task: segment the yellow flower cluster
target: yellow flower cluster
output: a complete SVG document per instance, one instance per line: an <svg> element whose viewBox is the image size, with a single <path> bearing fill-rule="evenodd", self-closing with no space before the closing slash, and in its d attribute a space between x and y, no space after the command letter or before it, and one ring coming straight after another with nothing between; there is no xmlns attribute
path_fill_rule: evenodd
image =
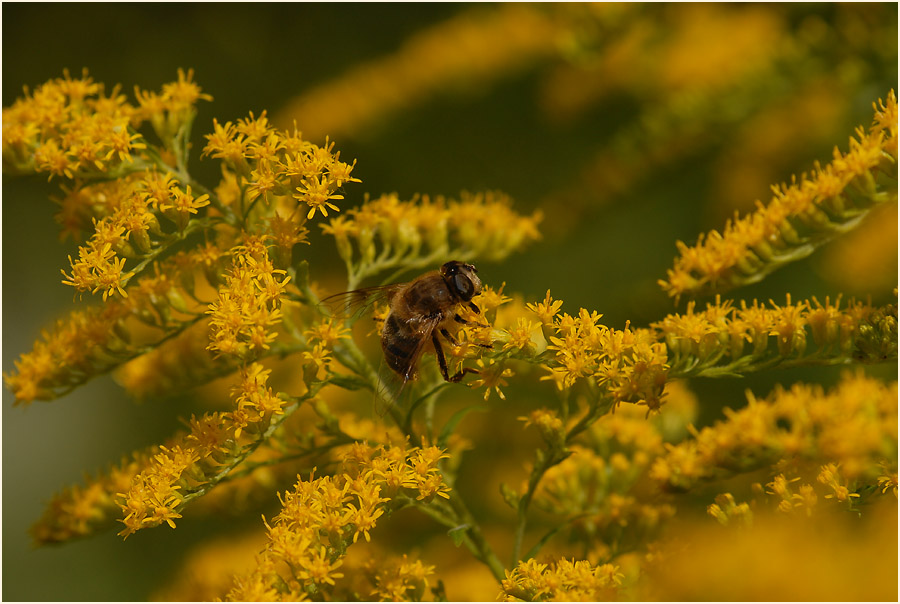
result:
<svg viewBox="0 0 900 604"><path fill-rule="evenodd" d="M267 522L268 544L258 559L258 566L249 573L235 577L234 587L227 595L227 599L237 601L263 601L325 598L344 575L339 571L348 548L362 535L367 541L378 520L390 507L392 498L416 496L417 500L428 500L437 495L448 497L437 462L446 455L436 447L410 449L380 445L376 447L358 442L349 447L338 473L315 478L312 473L307 480L299 479L294 488L281 496L282 510L271 523ZM404 560L395 574L383 569L375 584L377 593L407 594L416 588L415 582L424 582L431 570L427 567Z"/></svg>
<svg viewBox="0 0 900 604"><path fill-rule="evenodd" d="M596 311L561 312L563 303L550 296L531 304L486 284L476 302L482 313L462 308L457 343L446 349L450 368L471 364L465 382L505 401L513 377L536 365L559 397L522 417L544 440L521 493L503 485L500 492L517 514L509 569L500 562L464 497L453 491L467 435L455 432L472 407L449 411L435 405L442 387L435 369L407 386L416 398L390 408L393 427L347 412L333 388L379 390L381 380L342 322L323 315L309 281L311 266L299 253L317 213L348 269L348 290L385 271L389 282L408 272L431 269L450 259L497 262L539 238L540 213L521 215L504 193L465 193L457 198L382 195L350 210L340 208L344 184L358 181L327 138L321 147L271 125L266 114L214 125L202 155L222 162L222 180L208 189L189 176L187 162L194 103L206 97L184 72L158 94L136 91L137 107L85 77L51 81L4 112L3 166L65 178L58 216L64 233L83 243L65 276L67 285L102 295L102 304L71 314L16 362L16 372L3 376L19 402L58 396L109 370L134 396L165 395L237 371L231 408L191 418L186 431L55 497L32 533L41 544L94 534L120 516L123 536L164 524L174 527L189 504L216 489L210 506L286 488L301 469L307 475L280 495L282 510L265 522L266 542L253 568L230 581L228 599L421 599L432 584L436 568L406 555L390 559L377 541L388 515L411 506L444 528L501 582L503 600L592 600L634 596L621 585L632 566L675 516L674 493L735 473L764 470L767 476L751 490L785 514L813 516L814 509L860 510L869 497L897 490L897 388L857 373L832 390L796 384L732 412L714 426L696 430L676 377L735 376L776 366L880 361L897 358L897 306L811 300L774 304L720 301L667 316L647 328L607 328ZM665 287L672 296L750 282L854 225L872 206L897 198L888 181L897 171L896 99L892 93L876 110L876 125L852 141L850 152L777 192L770 206L687 249ZM558 31L558 24L526 7L490 11L514 31ZM722 525L752 526L751 506L724 492L706 511ZM261 358L291 362L292 396L277 394ZM565 531L584 557L536 559L541 549ZM509 66L509 48L558 53L554 41L507 39L494 57ZM347 557L353 545L374 560L365 571L368 587L350 579L360 565ZM546 533L525 547L535 534L531 504L553 517ZM163 144L151 144L133 129L151 125Z"/></svg>
<svg viewBox="0 0 900 604"><path fill-rule="evenodd" d="M214 132L206 136L208 142L203 151L204 155L221 159L231 172L225 177L233 179L235 188L247 190L246 199L240 194L242 215L249 211L253 203L262 198L267 203L285 198L309 207L305 218L310 219L318 212L327 217L329 210L340 211L333 202L344 198L338 192L346 182L361 182L350 175L356 162L348 164L339 160L340 153L333 153L334 142L320 147L303 139L300 132L278 131L270 124L264 111L258 119L251 113L249 118L221 124L214 120Z"/></svg>
<svg viewBox="0 0 900 604"><path fill-rule="evenodd" d="M29 403L37 399L50 400L64 394L113 362L131 352L127 338L123 338L122 321L130 312L124 304L108 304L104 306L73 311L65 320L58 320L53 331L43 331L42 340L36 341L32 351L24 354L15 362L15 373L3 374L6 385L15 396L16 404Z"/></svg>
<svg viewBox="0 0 900 604"><path fill-rule="evenodd" d="M666 444L667 453L653 462L651 477L667 489L689 489L701 481L753 470L784 460L785 464L819 461L840 466L840 476L855 485L851 492L865 485L873 485L884 470L880 464L886 460L896 466L897 446L897 382L887 385L859 373L846 375L837 387L827 393L820 386L796 384L789 389L778 387L772 395L760 402L748 393L748 406L736 411L726 410L726 420L694 432L694 437L676 445ZM820 481L834 491L845 482L834 482L837 473L832 471L827 479Z"/></svg>
<svg viewBox="0 0 900 604"><path fill-rule="evenodd" d="M30 529L31 536L38 545L60 543L92 535L113 524L113 517L121 511L116 502L116 494L129 488L134 478L158 450L156 446L150 450L133 454L131 459L126 460L93 478L88 478L84 486L77 485L64 488L61 492L54 494L40 518Z"/></svg>
<svg viewBox="0 0 900 604"><path fill-rule="evenodd" d="M275 395L267 385L270 371L255 363L241 370L241 382L234 392L236 408L228 413L212 413L190 420L190 432L176 439L167 446L161 446L134 477L126 490L117 494L117 503L124 514L123 523L126 527L119 534L126 537L141 529L165 523L174 528L176 519L181 517L180 510L188 499L203 493L224 477L233 466L248 455L260 441L276 416L284 414L285 400ZM252 433L252 437L241 440L242 433Z"/></svg>
<svg viewBox="0 0 900 604"><path fill-rule="evenodd" d="M507 570L498 599L502 601L606 601L615 599L624 576L617 565L605 564L596 567L584 560L570 560L563 558L549 565L530 560L521 562L512 570Z"/></svg>
<svg viewBox="0 0 900 604"><path fill-rule="evenodd" d="M802 472L807 475L790 478L784 473L780 473L764 486L758 483L751 485L756 496L767 497L772 502L779 513L790 515L801 514L806 517L811 517L819 508L819 500L830 501L842 508L855 509L855 502L862 497L859 491L872 490L872 476L893 467L892 476L896 476L896 462L887 457L878 463L878 468L869 468L864 480L847 476L840 463L830 462L820 466L812 473L805 472L806 468L795 462L779 464L779 467L790 465L791 474ZM737 504L731 494L727 493L716 497L716 503L708 507L708 512L724 525L737 518L743 525L751 525L753 516L747 503ZM880 475L876 480L879 486L891 481L890 476ZM808 476L813 479L809 482L800 482ZM882 487L882 494L887 490Z"/></svg>
<svg viewBox="0 0 900 604"><path fill-rule="evenodd" d="M833 161L825 167L817 166L812 175L774 189L774 196L767 206L760 205L755 213L728 223L722 234L712 231L692 248L678 241L679 255L667 278L658 282L670 296L693 295L723 290L758 281L781 265L809 255L816 247L840 233L853 227L874 206L896 200L898 110L896 95L891 91L885 101L875 107L875 120L867 133L861 128L850 141L850 150L844 154L835 148Z"/></svg>
<svg viewBox="0 0 900 604"><path fill-rule="evenodd" d="M101 218L91 216L93 232L86 245L79 247L77 261L69 257L72 274L62 273L66 278L63 283L74 287L79 291L103 292L103 299L115 294L127 296L125 286L135 272L123 272L126 258L145 258L160 250L172 238L163 232L157 214L164 216L173 222L179 233L185 233L192 215L198 214L198 209L209 205L209 195L193 196L190 185L184 186L170 174L162 174L152 170L132 174L111 184L103 183L74 187L61 201L64 228L80 231L78 217L92 211Z"/></svg>
<svg viewBox="0 0 900 604"><path fill-rule="evenodd" d="M116 87L106 97L103 85L94 82L85 72L81 79L73 79L66 70L64 77L49 81L16 101L12 107L3 109L3 154L4 168L22 172L48 172L51 178L55 175L70 179L107 173L134 161L132 154L146 148L141 136L133 132L147 116L143 111L127 103Z"/></svg>
<svg viewBox="0 0 900 604"><path fill-rule="evenodd" d="M175 367L178 359L160 359L157 346L186 327L194 323L202 316L203 306L194 297L194 291L199 285L195 280L194 273L201 271L216 282L220 263L220 253L213 245L193 252L180 252L156 264L154 274L144 274L130 288L131 294L126 298L110 298L102 306L93 306L71 312L66 319L58 321L53 330L44 332L42 340L37 341L32 351L24 354L15 362L16 372L3 375L7 386L15 394L17 403L54 399L95 376L107 372L125 362L149 351L152 357L138 361L129 372L128 382L135 385L135 393L148 393L163 386L168 377L154 372L166 366ZM155 380L153 389L142 389L138 384ZM139 375L135 370L142 366L148 371Z"/></svg>
<svg viewBox="0 0 900 604"><path fill-rule="evenodd" d="M542 378L553 381L559 390L572 387L578 380L593 378L610 399L613 405L626 402L647 406L648 411L659 409L662 403L662 395L669 369L666 346L657 340L652 331L645 329L631 329L617 330L598 323L602 315L581 308L577 317L564 313L559 316L554 315L547 348L555 353L547 368L551 374ZM543 306L533 306L533 312L546 315L553 306L549 294Z"/></svg>
<svg viewBox="0 0 900 604"><path fill-rule="evenodd" d="M374 588L369 595L379 598L380 601L399 602L421 601L425 590L429 585L429 577L434 574L434 566L424 564L419 560L410 560L406 553L401 558L385 561L381 559L373 559L369 561Z"/></svg>
<svg viewBox="0 0 900 604"><path fill-rule="evenodd" d="M275 268L269 257L268 249L262 237L246 237L242 245L232 247L233 265L218 293L218 299L209 306L210 324L210 342L208 349L219 355L227 355L242 359L254 357L266 350L277 334L269 329L280 323L282 315L281 309L282 297L290 279L285 270Z"/></svg>
<svg viewBox="0 0 900 604"><path fill-rule="evenodd" d="M734 307L731 301L722 301L718 298L702 312L696 312L694 302L689 303L686 313L669 315L652 326L668 348L672 371L679 375L720 375L735 374L781 364L843 363L849 360L876 362L896 356L897 313L895 304L877 308L853 300L842 311L840 296L833 305L828 297L823 305L816 297L794 304L788 294L784 305L740 302L740 308ZM775 346L770 346L774 336Z"/></svg>
<svg viewBox="0 0 900 604"><path fill-rule="evenodd" d="M470 194L465 192L457 199L419 197L403 202L395 193L368 200L349 212L347 217L338 217L321 226L323 232L334 237L339 254L349 269L351 290L364 278L386 270L401 268L408 270L439 264L449 258L461 260L499 261L540 237L537 227L542 213L536 212L530 216L522 216L512 209L512 201L506 194L491 192Z"/></svg>
<svg viewBox="0 0 900 604"><path fill-rule="evenodd" d="M565 458L544 472L534 496L534 503L539 509L565 520L559 528L565 527L573 539L585 545L592 553L591 560L609 560L622 553L641 547L655 539L662 525L675 514L675 508L657 493L646 488L648 472L655 459L665 453L664 441L682 438L695 414L696 402L692 394L679 381L668 383L665 394L668 402L665 413L655 415L648 420L638 407L629 405L599 418L565 447ZM552 450L562 448L566 440L562 419L549 410L539 410L532 413L528 423L535 424Z"/></svg>
<svg viewBox="0 0 900 604"><path fill-rule="evenodd" d="M93 231L86 245L80 246L77 259L70 258L70 273L63 272L65 283L80 291L102 292L104 301L111 295L127 296L125 286L135 271L125 271L126 258L150 258L177 235L166 234L158 218L163 215L173 222L179 233L184 233L192 216L211 202L207 194L195 195L183 177L173 177L158 151L151 149L145 139L133 130L148 119L161 132L176 132L190 125L195 113L194 106L199 99L211 100L192 81L192 73L179 70L179 81L164 86L161 94L135 91L141 106L133 107L115 88L107 98L102 87L85 74L81 79L72 79L66 71L64 78L47 82L3 111L3 168L23 172L43 172L73 180L74 184L63 188L64 195L59 201L61 209L57 217L66 233L78 235L83 231ZM172 146L171 138L161 137L164 143Z"/></svg>
<svg viewBox="0 0 900 604"><path fill-rule="evenodd" d="M707 506L707 513L718 521L721 525L729 525L733 523L746 526L752 525L752 519L753 515L749 505L746 503L737 503L732 494L728 493L724 493L717 496L714 503Z"/></svg>

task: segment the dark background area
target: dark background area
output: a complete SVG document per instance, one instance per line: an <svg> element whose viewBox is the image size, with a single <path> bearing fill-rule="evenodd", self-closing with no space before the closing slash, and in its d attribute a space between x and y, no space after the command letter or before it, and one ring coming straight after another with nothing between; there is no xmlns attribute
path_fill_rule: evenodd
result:
<svg viewBox="0 0 900 604"><path fill-rule="evenodd" d="M410 111L389 116L369 131L337 139L342 159L356 159L360 184L349 187L343 209L361 203L364 193L455 195L464 190L499 189L510 194L523 214L540 207L545 215L544 240L500 264L478 265L484 281L540 301L548 288L574 314L581 306L603 312L605 324L622 329L627 319L642 327L677 309L656 284L673 262L676 239L694 243L699 233L721 228L734 209L719 202L720 174L743 169L726 161L741 136L741 123L708 126L706 141L664 165L651 166L624 191L600 194L588 188L573 194L586 159L645 117L668 93L651 82L607 94L573 120L551 120L538 101L548 73L564 58L542 58L528 68L471 89L436 94ZM3 106L12 104L23 89L87 66L93 78L109 87L119 82L131 100L134 86L154 90L176 78L177 68L194 68L196 81L215 101L199 105L191 170L200 181L215 183L219 164L198 157L214 116L222 123L268 109L273 116L293 98L365 62L397 51L413 35L466 11L493 9L459 4L3 4ZM27 531L53 493L135 450L166 438L194 408L189 398L135 404L106 376L53 403L14 409L10 393L3 393L3 600L142 600L167 581L189 546L235 527L234 519L193 519L180 522L176 532L164 527L139 533L124 542L112 532L62 547L31 548ZM791 142L787 152L759 151L767 166L760 179L746 183L745 208L770 195L768 186L829 160L834 144L844 149L854 127L871 122L871 103L897 84L896 5L771 5L785 37L807 40L812 22L819 37L811 46L812 64L833 87L822 89L840 99L823 128ZM8 372L44 329L73 306L73 290L61 284L60 270L77 247L70 241L60 243L49 198L59 187L40 176L13 178L3 175L3 372ZM747 380L691 382L701 401L712 401L701 417L712 422L722 406L741 406L745 388L763 395L775 384L803 380L834 384L839 368L773 370ZM763 282L731 293L735 298L783 301L785 291L797 299L846 291L821 268L822 252L779 271ZM316 232L310 251L318 280L343 269L330 247ZM679 23L680 6L646 5L636 10L660 22ZM809 89L787 90L748 115L793 103ZM890 301L892 285L847 294L871 295L875 303ZM894 365L871 369L886 378L897 375ZM848 13L861 31L847 33ZM514 382L506 394L512 402L520 391Z"/></svg>

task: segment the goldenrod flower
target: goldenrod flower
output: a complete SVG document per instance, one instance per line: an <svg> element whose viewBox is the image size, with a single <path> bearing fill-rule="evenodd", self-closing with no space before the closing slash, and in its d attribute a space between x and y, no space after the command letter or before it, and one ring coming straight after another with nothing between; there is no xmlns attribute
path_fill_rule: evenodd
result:
<svg viewBox="0 0 900 604"><path fill-rule="evenodd" d="M284 415L285 400L275 395L267 385L269 372L256 363L241 370L241 382L233 391L235 407L230 413L212 414L191 422L191 431L177 439L169 446L161 446L160 451L152 456L134 477L126 490L117 494L117 503L125 514L121 522L126 526L119 534L126 538L138 530L165 523L172 527L186 501L216 485L221 478L224 465L239 463L255 448L254 444L278 415ZM254 433L249 439L241 436L245 431Z"/></svg>
<svg viewBox="0 0 900 604"><path fill-rule="evenodd" d="M478 359L477 364L479 368L479 377L471 383L473 387L486 386L483 400L487 401L490 395L492 388L502 400L506 400L506 397L500 388L507 385L505 378L513 376L515 372L510 368L505 366L501 363L496 363L491 360L486 364L482 359Z"/></svg>
<svg viewBox="0 0 900 604"><path fill-rule="evenodd" d="M512 203L508 196L498 193L489 192L479 194L463 193L459 200L422 197L403 202L394 194L368 199L361 207L351 210L346 217L333 218L329 224L320 225L324 233L334 236L340 254L350 273L349 285L352 290L363 278L403 266L407 269L423 268L450 258L461 260L500 260L539 238L537 226L541 219L540 211L529 217L517 214L511 207Z"/></svg>
<svg viewBox="0 0 900 604"><path fill-rule="evenodd" d="M847 374L837 388L827 393L820 387L797 384L789 389L779 387L763 402L748 394L749 405L738 411L726 410L727 420L694 433L694 438L674 446L668 445L666 454L654 460L651 476L667 487L679 489L689 488L700 480L706 480L732 473L749 471L776 461L786 455L798 461L823 459L842 466L841 474L851 480L875 481L879 462L895 454L897 447L896 435L888 432L896 423L896 382L888 386L859 374ZM830 473L823 470L819 480L834 490L831 496L845 499L849 497L832 464ZM774 481L768 489L791 505L795 505L793 493L785 490L787 482L782 479Z"/></svg>
<svg viewBox="0 0 900 604"><path fill-rule="evenodd" d="M752 513L748 504L744 503L738 504L731 493L726 493L716 496L715 503L709 505L707 509L707 513L716 519L720 524L725 525L735 522L746 526L752 524Z"/></svg>
<svg viewBox="0 0 900 604"><path fill-rule="evenodd" d="M401 558L386 561L380 560L374 565L374 588L369 595L377 597L382 601L420 601L425 590L429 585L428 578L434 574L436 568L431 565L425 565L419 560L409 560L406 553Z"/></svg>
<svg viewBox="0 0 900 604"><path fill-rule="evenodd" d="M208 349L216 353L245 358L258 354L268 349L276 334L269 329L281 321L281 297L290 279L283 270L274 268L268 256L268 250L256 240L247 239L244 246L236 247L232 268L219 292L219 299L209 306L210 322L210 342Z"/></svg>
<svg viewBox="0 0 900 604"><path fill-rule="evenodd" d="M322 597L332 591L344 574L336 570L343 565L346 548L357 542L361 533L368 542L371 538L369 533L391 503L391 498L380 496L387 477L397 469L407 476L403 481L402 488L418 491L418 499L427 499L436 494L448 496L435 464L445 455L434 447L406 451L402 448L379 446L375 448L358 443L352 447L353 455L345 460L342 473L316 478L311 473L307 481L299 477L293 489L280 496L282 510L271 522L265 521L269 542L260 556L255 571L235 578L235 587L228 594L228 599L246 599L249 587L268 586L281 598ZM416 587L412 582L427 585L426 578L432 571L418 563L404 560L390 580L387 572L374 582L377 594L388 590L394 597ZM388 487L385 492L398 492Z"/></svg>
<svg viewBox="0 0 900 604"><path fill-rule="evenodd" d="M4 378L17 403L52 399L108 372L136 399L184 393L230 399L230 407L190 416L181 432L56 495L31 533L42 544L95 534L118 520L122 537L156 526L180 527L188 511L245 510L278 492L281 510L263 519L255 560L215 595L240 600L421 599L429 588L438 600L451 580L440 547L426 547L419 559L382 538L407 509L422 513L489 570L509 600L633 598L645 572L661 560L660 529L682 522L680 493L723 479L734 480L707 508L703 522L721 531L755 531L767 507L787 522L815 522L826 514L869 513L871 502L894 505L897 485L897 385L850 373L835 388L790 383L724 412L722 420L696 426L698 403L681 378L738 377L770 368L876 362L897 359L897 303L875 306L838 296L695 302L642 328L625 320L620 329L606 325L600 304L566 312L552 294L527 302L482 264L500 260L540 239L541 211L523 215L503 192L461 193L457 198L381 194L349 208L356 160L342 161L333 141L316 146L297 129L279 130L264 112L209 125L201 159L217 163L217 182L201 183L188 170L196 102L207 99L188 72L181 71L157 93L135 90L135 103L85 76L49 81L4 111L3 154L6 172L43 173L60 182L57 218L63 235L76 241L63 282L98 298L49 328ZM852 226L871 207L895 199L896 103L893 95L876 107L875 124L828 165L775 190L773 203L685 251L666 286L673 295L750 282ZM368 417L373 393L380 412L385 381L344 322L322 315L317 293L336 284L307 238L316 215L347 269L347 289L354 290L366 280L395 283L454 259L477 262L486 284L478 297L460 306L454 333L442 330L448 367L476 369L457 386L440 383L434 370L409 383L386 417ZM486 485L502 474L501 499L511 507L510 559L504 564L493 550L497 533L481 521L510 511L470 506L462 453L488 432L518 456L480 469ZM529 8L492 11L516 36L528 29L566 33L565 51L584 58L589 33L567 29L583 9L569 9L555 25ZM492 416L489 425L469 421L470 404L448 409L439 398L451 390L464 398L500 396L495 411L512 410L542 438L510 432ZM755 481L753 502L737 501L740 474ZM515 46L559 50L558 43L504 41L500 54ZM389 310L382 301L373 307L376 333ZM194 387L231 375L231 389ZM535 507L546 515L544 533L532 522ZM576 206L553 216L577 221ZM536 448L531 456L518 455L528 438Z"/></svg>
<svg viewBox="0 0 900 604"><path fill-rule="evenodd" d="M504 601L558 601L600 601L615 598L624 577L618 566L610 564L595 566L584 560L571 560L563 558L551 565L537 564L532 560L520 562L512 571L506 570L506 579L501 583L502 590L498 597Z"/></svg>
<svg viewBox="0 0 900 604"><path fill-rule="evenodd" d="M817 164L813 173L774 188L774 196L768 205L759 204L755 213L729 222L721 234L715 230L701 237L694 248L678 242L680 257L660 285L672 297L722 291L757 281L783 264L808 256L814 249L841 233L854 227L873 206L896 201L897 150L897 99L892 90L885 101L879 101L874 122L867 132L859 128L846 154L834 149L834 160L823 168Z"/></svg>

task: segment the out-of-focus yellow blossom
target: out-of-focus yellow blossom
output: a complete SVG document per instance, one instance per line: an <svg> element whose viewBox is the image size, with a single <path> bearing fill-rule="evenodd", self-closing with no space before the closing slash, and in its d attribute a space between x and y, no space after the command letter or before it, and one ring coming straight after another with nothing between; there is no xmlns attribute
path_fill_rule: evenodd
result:
<svg viewBox="0 0 900 604"><path fill-rule="evenodd" d="M833 162L823 167L817 165L812 174L773 189L774 196L768 205L759 204L756 213L728 222L722 234L712 231L692 248L678 241L680 256L661 285L670 296L695 295L712 291L721 291L759 280L783 264L808 256L815 248L839 234L856 226L864 215L874 206L896 201L897 153L897 99L892 90L885 100L876 105L874 122L867 132L860 128L850 140L850 149L844 154L835 148Z"/></svg>
<svg viewBox="0 0 900 604"><path fill-rule="evenodd" d="M374 588L370 595L376 597L381 601L421 601L424 594L429 585L429 577L435 573L435 566L425 565L419 560L408 560L408 555L404 554L399 560L371 560Z"/></svg>
<svg viewBox="0 0 900 604"><path fill-rule="evenodd" d="M873 210L870 218L862 222L857 229L840 238L823 250L820 260L816 264L816 270L832 283L835 289L854 292L889 291L896 285L896 277L898 270L898 261L894 252L898 249L898 209L896 205L884 205Z"/></svg>
<svg viewBox="0 0 900 604"><path fill-rule="evenodd" d="M732 601L736 600L761 601L771 599L774 593L786 601L892 601L896 599L896 558L897 510L895 502L882 501L870 507L861 518L854 514L832 514L801 521L784 515L754 511L752 527L736 522L723 527L714 522L687 519L669 531L666 538L654 548L653 559L644 563L640 580L631 596L643 601Z"/></svg>
<svg viewBox="0 0 900 604"><path fill-rule="evenodd" d="M30 529L31 536L37 544L60 543L91 535L112 524L114 515L120 512L116 499L116 494L129 488L134 477L158 449L154 448L146 452L135 453L131 459L126 460L91 479L83 486L71 486L54 495L44 511L43 515Z"/></svg>
<svg viewBox="0 0 900 604"><path fill-rule="evenodd" d="M503 5L495 7L479 7L466 11L410 38L393 54L378 58L353 69L342 77L318 87L298 98L281 111L276 121L285 124L297 119L313 137L359 134L381 117L416 105L451 85L477 86L526 67L546 56L556 54L565 31L558 19L527 5Z"/></svg>
<svg viewBox="0 0 900 604"><path fill-rule="evenodd" d="M570 524L572 537L588 545L603 543L609 555L630 550L638 544L651 541L666 521L674 515L675 509L669 502L645 490L647 475L653 461L665 451L661 434L663 414L650 421L635 406L626 406L597 420L568 447L569 456L545 472L535 498L535 506L563 518ZM537 424L548 443L553 446L553 433L562 432L559 419L549 423L545 413L532 412L531 423ZM669 420L684 423L689 417L675 410ZM687 393L672 389L676 402ZM555 441L558 448L565 439L563 432ZM672 431L671 425L665 431Z"/></svg>
<svg viewBox="0 0 900 604"><path fill-rule="evenodd" d="M716 497L715 503L711 504L707 507L707 513L716 519L720 524L727 525L734 523L747 526L752 525L752 513L748 504L744 503L738 504L730 493L724 493Z"/></svg>
<svg viewBox="0 0 900 604"><path fill-rule="evenodd" d="M230 588L235 574L246 572L254 565L256 555L266 544L265 534L255 531L244 534L213 540L187 552L177 571L177 575L171 583L153 593L150 599L154 601L214 601Z"/></svg>
<svg viewBox="0 0 900 604"><path fill-rule="evenodd" d="M758 469L785 459L798 463L821 460L840 465L840 480L835 472L823 473L821 482L833 490L832 497L847 499L850 495L843 480L853 481L857 488L875 483L882 471L880 462L897 458L897 383L886 385L860 374L847 374L835 390L826 393L821 387L796 384L788 390L779 386L771 396L761 402L748 393L748 406L736 411L726 410L727 420L693 433L695 437L676 445L666 444L667 453L654 461L650 476L667 488L688 489L700 481Z"/></svg>
<svg viewBox="0 0 900 604"><path fill-rule="evenodd" d="M115 372L116 379L127 391L140 400L150 397L157 397L186 391L200 383L204 383L215 377L229 373L237 368L238 364L234 359L226 357L216 358L209 349L208 321L200 321L146 353L120 366Z"/></svg>

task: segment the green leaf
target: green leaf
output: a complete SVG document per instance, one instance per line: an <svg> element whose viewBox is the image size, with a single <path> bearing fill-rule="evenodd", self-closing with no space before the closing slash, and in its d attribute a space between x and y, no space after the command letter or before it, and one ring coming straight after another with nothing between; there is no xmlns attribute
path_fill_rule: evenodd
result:
<svg viewBox="0 0 900 604"><path fill-rule="evenodd" d="M456 547L458 547L462 544L467 532L469 528L469 524L464 524L453 528L448 531L448 534Z"/></svg>

